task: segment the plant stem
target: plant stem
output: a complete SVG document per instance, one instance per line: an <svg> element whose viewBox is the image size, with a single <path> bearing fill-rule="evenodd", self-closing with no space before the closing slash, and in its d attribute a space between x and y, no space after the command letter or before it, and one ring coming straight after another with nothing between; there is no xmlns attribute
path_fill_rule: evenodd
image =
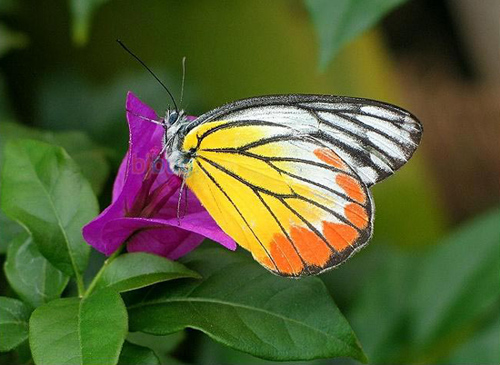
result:
<svg viewBox="0 0 500 365"><path fill-rule="evenodd" d="M76 271L75 272L75 276L77 287L79 297L81 297L84 295L85 289L82 275Z"/></svg>
<svg viewBox="0 0 500 365"><path fill-rule="evenodd" d="M80 295L83 299L87 298L93 291L99 280L102 275L107 267L114 259L120 255L125 246L127 241L125 241L112 255L107 258L103 265L97 273L96 275L83 295L84 296Z"/></svg>

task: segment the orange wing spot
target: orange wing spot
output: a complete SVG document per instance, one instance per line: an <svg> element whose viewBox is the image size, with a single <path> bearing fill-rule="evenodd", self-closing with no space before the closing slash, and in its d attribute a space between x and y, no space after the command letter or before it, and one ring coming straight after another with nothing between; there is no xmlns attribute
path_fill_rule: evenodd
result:
<svg viewBox="0 0 500 365"><path fill-rule="evenodd" d="M280 234L276 234L273 236L273 240L270 245L270 254L272 258L276 264L278 271L279 271L285 274L298 274L304 267L302 262L296 251L288 239L284 235Z"/></svg>
<svg viewBox="0 0 500 365"><path fill-rule="evenodd" d="M332 246L339 251L343 251L344 249L353 244L359 236L357 231L353 227L343 224L328 222L323 221L323 233Z"/></svg>
<svg viewBox="0 0 500 365"><path fill-rule="evenodd" d="M345 174L338 174L336 178L336 182L345 192L350 198L362 204L366 201L366 195L362 189L360 183L355 179Z"/></svg>
<svg viewBox="0 0 500 365"><path fill-rule="evenodd" d="M332 254L332 249L312 231L304 227L292 226L290 231L290 235L300 254L307 264L314 265L322 267L325 266Z"/></svg>
<svg viewBox="0 0 500 365"><path fill-rule="evenodd" d="M344 209L344 212L348 220L352 223L358 228L363 229L367 227L368 223L368 216L366 211L363 207L359 205L354 203L347 204Z"/></svg>
<svg viewBox="0 0 500 365"><path fill-rule="evenodd" d="M345 169L347 167L346 166L339 156L331 150L326 148L319 148L313 151L317 158L318 158L324 162L334 167L341 169Z"/></svg>

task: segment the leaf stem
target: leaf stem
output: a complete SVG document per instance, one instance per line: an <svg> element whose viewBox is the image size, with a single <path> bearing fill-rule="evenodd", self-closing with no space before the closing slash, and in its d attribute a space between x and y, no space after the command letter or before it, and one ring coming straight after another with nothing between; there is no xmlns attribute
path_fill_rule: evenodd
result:
<svg viewBox="0 0 500 365"><path fill-rule="evenodd" d="M94 277L86 291L84 292L83 296L81 295L79 296L83 299L87 298L93 291L99 280L105 270L114 259L120 255L126 245L126 244L128 240L127 240L110 256L106 259L103 265L97 273L95 277Z"/></svg>
<svg viewBox="0 0 500 365"><path fill-rule="evenodd" d="M81 297L84 295L85 291L84 283L83 281L83 277L76 269L75 272L75 276L77 287L79 297Z"/></svg>

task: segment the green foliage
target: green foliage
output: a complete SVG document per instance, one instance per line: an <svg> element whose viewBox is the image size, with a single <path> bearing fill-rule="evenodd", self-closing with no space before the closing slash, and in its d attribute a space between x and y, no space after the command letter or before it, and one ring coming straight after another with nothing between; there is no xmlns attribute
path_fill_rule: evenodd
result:
<svg viewBox="0 0 500 365"><path fill-rule="evenodd" d="M24 233L18 236L10 245L4 266L5 275L11 287L22 300L35 308L52 300L60 297L70 278L59 270L54 267L47 259L42 256L32 239L28 234Z"/></svg>
<svg viewBox="0 0 500 365"><path fill-rule="evenodd" d="M31 234L40 252L56 267L68 275L80 275L86 268L90 248L83 240L81 230L82 226L96 216L98 211L97 202L88 182L82 177L79 169L63 149L40 142L29 140L20 140L15 142L9 142L5 148L5 160L2 173L2 182L1 201L4 212L11 218L22 224Z"/></svg>
<svg viewBox="0 0 500 365"><path fill-rule="evenodd" d="M419 275L414 280L414 290L411 294L412 324L411 339L414 349L426 357L421 360L432 362L463 341L481 325L485 318L497 312L500 301L500 274L500 210L497 209L476 219L458 230L447 238L423 260L418 270Z"/></svg>
<svg viewBox="0 0 500 365"><path fill-rule="evenodd" d="M70 10L73 22L72 27L72 35L74 43L81 46L86 44L88 40L90 28L91 20L93 13L98 7L110 0L69 0Z"/></svg>
<svg viewBox="0 0 500 365"><path fill-rule="evenodd" d="M127 311L119 294L111 290L103 290L85 299L75 298L69 298L57 299L36 309L30 319L29 339L34 361L41 364L75 363L80 364L116 364L127 332Z"/></svg>
<svg viewBox="0 0 500 365"><path fill-rule="evenodd" d="M0 254L5 254L7 251L10 242L19 234L23 231L21 226L7 217L0 209L0 227L2 227L2 232L0 236Z"/></svg>
<svg viewBox="0 0 500 365"><path fill-rule="evenodd" d="M127 336L127 341L140 346L152 349L162 365L168 365L183 364L171 356L170 355L183 340L185 340L184 332L176 332L176 333L164 336L160 336L152 335L140 332L132 332Z"/></svg>
<svg viewBox="0 0 500 365"><path fill-rule="evenodd" d="M28 43L27 37L23 34L19 32L14 31L10 29L2 23L0 23L0 58L12 50L26 47Z"/></svg>
<svg viewBox="0 0 500 365"><path fill-rule="evenodd" d="M457 364L461 363L466 364L493 364L498 363L500 356L500 350L498 344L498 340L500 337L500 314L497 310L494 318L486 317L484 321L484 326L478 331L470 336L466 342L454 350L444 362L450 364Z"/></svg>
<svg viewBox="0 0 500 365"><path fill-rule="evenodd" d="M5 144L9 141L21 138L27 138L41 141L57 145L65 148L81 169L83 174L91 184L94 191L97 194L101 193L105 183L108 178L110 169L106 158L105 151L90 140L86 134L81 132L61 132L57 133L30 128L7 120L2 120L0 124L0 167L2 165ZM0 236L0 253L6 253L8 245L22 230L21 226L7 217L1 209L0 211L0 225L2 228L2 233Z"/></svg>
<svg viewBox="0 0 500 365"><path fill-rule="evenodd" d="M128 291L148 286L156 283L181 278L200 278L198 274L179 263L172 261L162 257L146 253L139 253L133 253L123 254L109 264L103 271L96 284L96 289L99 289L108 287L120 292Z"/></svg>
<svg viewBox="0 0 500 365"><path fill-rule="evenodd" d="M385 250L383 260L379 260L376 269L371 272L369 283L360 290L353 306L347 316L371 360L375 363L398 363L405 362L409 359L425 363L435 363L448 357L453 352L459 353L460 346L481 333L484 327L489 327L489 320L498 316L498 306L500 302L499 284L500 254L498 244L500 240L500 211L496 210L477 218L474 222L466 224L425 254L408 253ZM499 347L492 347L491 351L500 357ZM488 346L487 334L484 345ZM378 335L372 336L375 331Z"/></svg>
<svg viewBox="0 0 500 365"><path fill-rule="evenodd" d="M63 147L79 166L86 179L90 182L93 189L96 194L100 194L108 178L110 169L106 157L107 151L91 140L88 135L82 132L75 131L65 132L54 132L36 129L27 127L20 124L7 121L3 121L0 125L0 157L3 153L3 149L7 141L23 138L36 140Z"/></svg>
<svg viewBox="0 0 500 365"><path fill-rule="evenodd" d="M344 45L351 41L369 28L373 26L385 15L395 7L405 2L407 0L339 0L335 1L327 0L305 0L305 5L309 12L316 31L319 42L320 55L319 60L320 68L324 70L330 62Z"/></svg>
<svg viewBox="0 0 500 365"><path fill-rule="evenodd" d="M160 365L160 362L158 358L152 350L146 347L144 347L125 341L119 359L118 364L129 365Z"/></svg>
<svg viewBox="0 0 500 365"><path fill-rule="evenodd" d="M28 321L31 311L31 309L19 300L5 297L0 297L0 331L1 335L0 348L0 352L8 351L14 349L28 338Z"/></svg>
<svg viewBox="0 0 500 365"><path fill-rule="evenodd" d="M187 266L194 269L203 276L203 280L183 280L175 282L167 288L161 285L149 292L147 298L143 298L138 302L129 305L130 325L132 330L162 335L178 331L187 327L199 329L218 341L228 346L260 357L277 360L301 360L314 358L343 356L365 361L366 359L350 326L336 307L321 281L316 278L309 278L293 281L270 275L251 259L216 248L194 251L185 262Z"/></svg>

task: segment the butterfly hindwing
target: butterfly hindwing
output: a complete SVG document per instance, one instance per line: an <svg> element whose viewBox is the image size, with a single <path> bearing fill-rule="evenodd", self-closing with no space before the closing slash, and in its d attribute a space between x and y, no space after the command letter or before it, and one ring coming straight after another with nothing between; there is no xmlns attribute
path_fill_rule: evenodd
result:
<svg viewBox="0 0 500 365"><path fill-rule="evenodd" d="M251 251L256 260L273 272L286 276L298 276L318 273L341 263L370 239L372 228L372 204L369 191L356 174L335 152L314 140L294 136L294 131L287 127L254 121L213 121L196 126L185 138L183 148L187 150L196 147L196 154L186 182L219 225L243 247Z"/></svg>

